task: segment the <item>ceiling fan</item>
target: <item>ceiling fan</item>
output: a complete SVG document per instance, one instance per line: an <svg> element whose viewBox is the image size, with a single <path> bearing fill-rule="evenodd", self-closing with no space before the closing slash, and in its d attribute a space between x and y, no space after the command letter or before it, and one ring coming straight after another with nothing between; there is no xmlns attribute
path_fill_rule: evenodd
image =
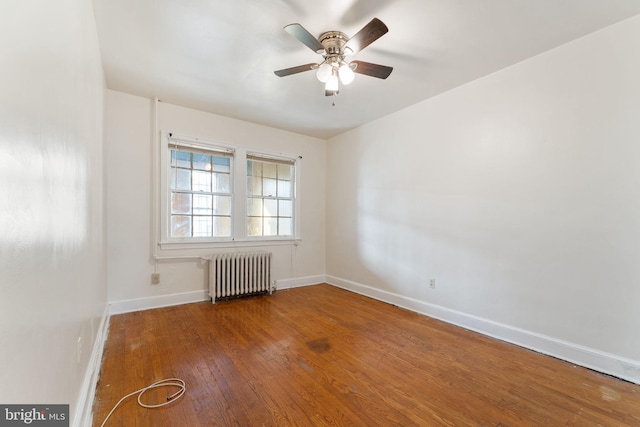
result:
<svg viewBox="0 0 640 427"><path fill-rule="evenodd" d="M315 52L323 56L323 61L319 63L311 63L275 71L276 76L282 77L306 71L317 70L316 75L318 79L325 84L325 96L334 96L338 94L340 83L347 85L354 80L354 72L382 79L386 79L392 73L392 67L354 60L348 62L347 57L356 54L388 32L388 28L381 20L374 18L351 38L339 31L326 31L317 39L301 25L296 23L285 26L284 30Z"/></svg>

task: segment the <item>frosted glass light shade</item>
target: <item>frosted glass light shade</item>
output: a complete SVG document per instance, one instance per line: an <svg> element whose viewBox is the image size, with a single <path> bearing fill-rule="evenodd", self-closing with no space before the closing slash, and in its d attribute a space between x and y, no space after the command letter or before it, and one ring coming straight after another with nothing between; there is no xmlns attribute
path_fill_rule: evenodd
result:
<svg viewBox="0 0 640 427"><path fill-rule="evenodd" d="M348 64L344 63L340 66L339 70L339 74L340 80L343 84L347 85L351 83L354 79L354 73L352 69L350 68Z"/></svg>
<svg viewBox="0 0 640 427"><path fill-rule="evenodd" d="M325 90L328 91L338 91L339 89L339 85L338 78L335 74L331 74L326 83Z"/></svg>
<svg viewBox="0 0 640 427"><path fill-rule="evenodd" d="M325 62L325 63L321 64L318 69L316 75L319 81L323 83L326 83L329 78L332 74L332 66L329 64Z"/></svg>

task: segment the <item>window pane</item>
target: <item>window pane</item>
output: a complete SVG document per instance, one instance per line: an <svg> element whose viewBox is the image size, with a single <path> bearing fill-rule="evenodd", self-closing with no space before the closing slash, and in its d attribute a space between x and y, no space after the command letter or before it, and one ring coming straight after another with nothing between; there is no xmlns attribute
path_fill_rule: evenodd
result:
<svg viewBox="0 0 640 427"><path fill-rule="evenodd" d="M278 215L281 217L292 217L293 209L293 202L289 200L279 200L279 206Z"/></svg>
<svg viewBox="0 0 640 427"><path fill-rule="evenodd" d="M211 173L203 171L194 170L193 173L193 178L192 176L193 182L192 187L193 191L200 191L211 192Z"/></svg>
<svg viewBox="0 0 640 427"><path fill-rule="evenodd" d="M264 199L264 216L267 217L274 217L278 215L277 206L277 200L275 199Z"/></svg>
<svg viewBox="0 0 640 427"><path fill-rule="evenodd" d="M263 235L266 236L274 236L278 235L277 227L277 223L278 219L276 218L264 218L264 226Z"/></svg>
<svg viewBox="0 0 640 427"><path fill-rule="evenodd" d="M263 181L263 194L264 196L268 196L275 197L276 195L276 181L277 180L273 179L264 178Z"/></svg>
<svg viewBox="0 0 640 427"><path fill-rule="evenodd" d="M263 175L261 175L265 178L273 178L273 179L277 178L277 164L273 163L263 162Z"/></svg>
<svg viewBox="0 0 640 427"><path fill-rule="evenodd" d="M262 216L262 199L256 198L250 198L248 199L247 210L247 215L250 216Z"/></svg>
<svg viewBox="0 0 640 427"><path fill-rule="evenodd" d="M177 193L171 193L171 214L191 214L191 210L192 204L191 194Z"/></svg>
<svg viewBox="0 0 640 427"><path fill-rule="evenodd" d="M190 170L171 168L171 173L170 177L171 181L171 189L190 190L191 188L191 172Z"/></svg>
<svg viewBox="0 0 640 427"><path fill-rule="evenodd" d="M279 164L277 165L278 179L287 180L291 180L292 178L292 169L293 169L291 165L287 165Z"/></svg>
<svg viewBox="0 0 640 427"><path fill-rule="evenodd" d="M171 150L171 166L176 166L184 168L191 168L191 157L189 152L181 151Z"/></svg>
<svg viewBox="0 0 640 427"><path fill-rule="evenodd" d="M247 179L247 187L248 195L251 196L261 196L262 194L262 181L259 177L248 176Z"/></svg>
<svg viewBox="0 0 640 427"><path fill-rule="evenodd" d="M192 149L188 147L173 148L169 145L169 164L167 168L170 197L168 215L169 229L168 233L170 238L197 238L232 237L233 187L232 167L233 156L223 155L213 150L209 151L205 148ZM261 164L259 168L261 174Z"/></svg>
<svg viewBox="0 0 640 427"><path fill-rule="evenodd" d="M213 196L209 195L197 194L193 194L193 215L209 215L213 214L212 208L213 202ZM194 224L194 231L195 229L195 222Z"/></svg>
<svg viewBox="0 0 640 427"><path fill-rule="evenodd" d="M211 156L209 155L197 153L193 153L193 169L203 170L207 171L211 171L212 169Z"/></svg>
<svg viewBox="0 0 640 427"><path fill-rule="evenodd" d="M208 216L193 216L193 237L208 237L212 235L212 230L213 224L212 217Z"/></svg>
<svg viewBox="0 0 640 427"><path fill-rule="evenodd" d="M191 216L183 216L171 215L171 237L191 237Z"/></svg>
<svg viewBox="0 0 640 427"><path fill-rule="evenodd" d="M213 235L216 237L227 237L231 236L231 217L213 217Z"/></svg>
<svg viewBox="0 0 640 427"><path fill-rule="evenodd" d="M222 173L214 173L213 175L214 185L213 183L214 192L229 193L230 191L230 175Z"/></svg>
<svg viewBox="0 0 640 427"><path fill-rule="evenodd" d="M231 215L231 202L232 198L229 196L213 196L213 215Z"/></svg>
<svg viewBox="0 0 640 427"><path fill-rule="evenodd" d="M292 235L292 222L291 218L279 218L278 222L279 226L278 235L283 236Z"/></svg>
<svg viewBox="0 0 640 427"><path fill-rule="evenodd" d="M250 160L248 160L247 163L247 174L248 176L261 177L262 175L262 162Z"/></svg>
<svg viewBox="0 0 640 427"><path fill-rule="evenodd" d="M291 197L291 182L289 181L278 180L277 185L278 197L287 197L287 198Z"/></svg>
<svg viewBox="0 0 640 427"><path fill-rule="evenodd" d="M213 171L217 172L221 172L230 173L230 158L228 157L214 156L213 159Z"/></svg>
<svg viewBox="0 0 640 427"><path fill-rule="evenodd" d="M294 165L265 160L247 160L247 186L248 194L247 205L248 225L248 236L293 236L293 196L295 182Z"/></svg>
<svg viewBox="0 0 640 427"><path fill-rule="evenodd" d="M248 218L248 228L247 232L248 236L262 236L262 218L260 217L252 217Z"/></svg>

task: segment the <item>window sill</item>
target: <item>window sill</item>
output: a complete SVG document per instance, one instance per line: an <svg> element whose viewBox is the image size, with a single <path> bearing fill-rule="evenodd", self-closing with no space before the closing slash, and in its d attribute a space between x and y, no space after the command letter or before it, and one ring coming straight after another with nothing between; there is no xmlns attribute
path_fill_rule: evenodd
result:
<svg viewBox="0 0 640 427"><path fill-rule="evenodd" d="M159 242L158 247L162 250L193 250L212 249L229 248L252 247L277 246L283 246L290 245L297 246L302 240L298 238L289 238L285 239L273 239L267 240L263 239L247 240L237 240L213 242Z"/></svg>

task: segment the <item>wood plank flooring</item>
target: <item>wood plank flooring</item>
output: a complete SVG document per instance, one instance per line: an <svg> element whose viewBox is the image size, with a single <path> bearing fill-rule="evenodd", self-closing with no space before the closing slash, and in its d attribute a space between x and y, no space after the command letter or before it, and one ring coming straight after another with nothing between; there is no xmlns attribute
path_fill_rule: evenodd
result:
<svg viewBox="0 0 640 427"><path fill-rule="evenodd" d="M112 316L94 408L94 426L98 426L120 397L164 378L177 377L184 379L187 386L185 397L161 409L146 409L138 406L134 396L123 403L110 418L106 426L495 426L640 426L640 386L635 385L331 286L321 285L280 291L273 295L216 303L199 303ZM159 388L144 395L146 403L162 402L171 391Z"/></svg>

